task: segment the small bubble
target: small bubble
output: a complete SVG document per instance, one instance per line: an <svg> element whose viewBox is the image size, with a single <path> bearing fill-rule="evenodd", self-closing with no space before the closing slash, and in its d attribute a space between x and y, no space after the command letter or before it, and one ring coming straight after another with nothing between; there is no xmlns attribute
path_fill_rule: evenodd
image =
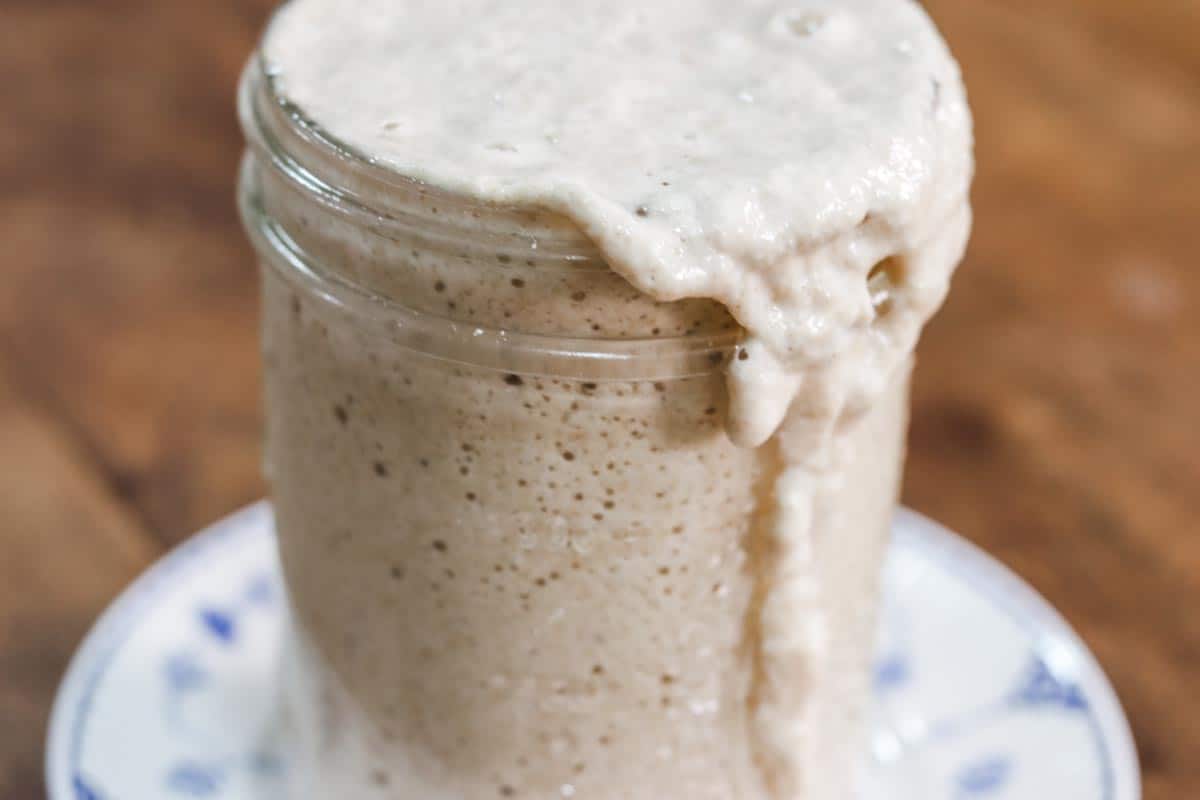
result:
<svg viewBox="0 0 1200 800"><path fill-rule="evenodd" d="M875 265L870 272L867 279L868 292L873 306L877 315L886 315L891 309L898 289L902 286L904 279L904 271L902 262L897 257L889 257Z"/></svg>
<svg viewBox="0 0 1200 800"><path fill-rule="evenodd" d="M560 795L567 798L575 796L575 789L573 785L569 784L563 784L560 788Z"/></svg>
<svg viewBox="0 0 1200 800"><path fill-rule="evenodd" d="M792 12L785 16L786 27L790 32L799 37L808 37L818 32L827 20L822 14L811 12Z"/></svg>

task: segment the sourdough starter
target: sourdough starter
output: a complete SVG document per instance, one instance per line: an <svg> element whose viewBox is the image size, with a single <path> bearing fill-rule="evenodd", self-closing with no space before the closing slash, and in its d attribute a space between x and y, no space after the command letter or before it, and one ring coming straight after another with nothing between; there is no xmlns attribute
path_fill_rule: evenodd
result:
<svg viewBox="0 0 1200 800"><path fill-rule="evenodd" d="M459 323L573 340L641 340L745 334L720 371L629 377L512 369L472 358L432 358L390 326L372 325L290 280L286 268L264 268L268 467L277 504L281 551L296 618L287 685L302 753L298 797L838 800L849 796L862 741L878 570L899 479L911 353L922 326L943 299L969 230L970 120L957 67L929 20L910 0L582 2L529 3L294 0L271 23L261 53L272 91L313 129L371 169L404 177L428 221L446 196L477 210L455 219L455 242L414 229L348 225L268 168L255 175L263 206L325 269L386 301ZM471 221L519 208L529 229L562 231L581 256L549 264L537 236L507 248L473 247Z"/></svg>

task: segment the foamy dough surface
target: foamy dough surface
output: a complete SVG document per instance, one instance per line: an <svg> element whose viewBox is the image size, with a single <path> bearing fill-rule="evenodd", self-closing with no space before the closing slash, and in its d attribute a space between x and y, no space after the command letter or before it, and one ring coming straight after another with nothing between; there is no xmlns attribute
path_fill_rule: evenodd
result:
<svg viewBox="0 0 1200 800"><path fill-rule="evenodd" d="M841 428L870 404L908 357L923 324L939 305L965 244L970 218L967 196L972 167L970 119L958 68L926 14L911 0L813 0L796 3L714 0L499 2L448 0L437 2L294 0L274 19L263 50L278 91L334 137L399 173L484 201L536 205L565 216L595 243L612 269L658 301L701 296L723 303L748 334L729 370L728 432L740 444L777 447L782 463L771 512L774 561L765 575L757 630L760 666L750 714L759 763L777 798L803 796L811 751L810 694L821 685L825 639L822 593L811 564L813 497L839 473ZM867 276L887 258L885 293Z"/></svg>

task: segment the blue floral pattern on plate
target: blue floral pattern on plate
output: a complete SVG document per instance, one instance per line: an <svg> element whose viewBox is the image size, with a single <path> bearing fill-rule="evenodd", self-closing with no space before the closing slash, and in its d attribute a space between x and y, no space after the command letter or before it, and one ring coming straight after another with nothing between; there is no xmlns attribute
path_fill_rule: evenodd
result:
<svg viewBox="0 0 1200 800"><path fill-rule="evenodd" d="M900 510L885 578L885 598L875 682L877 713L862 794L865 800L1040 800L1051 796L1080 800L1139 800L1139 776L1129 729L1111 687L1087 650L1054 611L1013 575L967 543L914 512ZM56 699L47 754L47 778L51 800L134 800L204 798L215 800L286 800L287 763L274 735L274 670L287 614L274 549L271 507L264 501L235 514L171 553L132 586L100 620L76 656Z"/></svg>

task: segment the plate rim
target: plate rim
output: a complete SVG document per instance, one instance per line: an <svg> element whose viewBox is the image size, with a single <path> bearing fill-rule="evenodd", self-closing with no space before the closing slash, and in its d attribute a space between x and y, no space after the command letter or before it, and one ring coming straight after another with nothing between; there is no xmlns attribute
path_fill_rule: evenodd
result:
<svg viewBox="0 0 1200 800"><path fill-rule="evenodd" d="M1114 686L1097 658L1068 620L1034 587L998 558L936 520L905 506L897 506L895 518L905 520L906 524L894 526L893 539L903 540L940 565L946 575L966 584L968 573L972 579L968 589L982 595L989 604L1007 614L1025 629L1041 629L1067 647L1076 660L1081 682L1087 686L1089 707L1108 747L1112 768L1113 800L1142 800L1141 766L1130 722ZM950 564L958 565L959 569L949 569Z"/></svg>
<svg viewBox="0 0 1200 800"><path fill-rule="evenodd" d="M220 518L162 553L114 597L96 618L75 650L55 692L47 729L43 768L46 791L49 800L75 800L71 760L76 721L90 703L89 693L103 675L107 663L137 626L136 622L156 597L159 587L207 551L218 549L228 539L259 527L261 536L270 530L256 524L255 516L273 518L272 502L265 497ZM99 668L92 672L91 664L97 664Z"/></svg>
<svg viewBox="0 0 1200 800"><path fill-rule="evenodd" d="M1141 771L1130 723L1116 691L1099 662L1075 629L1038 591L997 558L940 523L908 507L896 505L893 539L931 559L947 574L963 582L970 576L968 589L983 594L987 603L1014 617L1024 628L1046 630L1067 646L1077 661L1082 681L1089 687L1088 700L1108 748L1113 767L1114 800L1141 800ZM269 526L257 525L256 517L274 518L270 499L261 499L224 516L163 553L105 606L76 648L56 690L49 718L43 765L47 796L52 800L72 799L71 758L77 719L87 711L91 694L105 670L91 665L107 663L137 626L136 622L167 580L208 551L219 548L227 539L257 528L260 535L273 533Z"/></svg>

